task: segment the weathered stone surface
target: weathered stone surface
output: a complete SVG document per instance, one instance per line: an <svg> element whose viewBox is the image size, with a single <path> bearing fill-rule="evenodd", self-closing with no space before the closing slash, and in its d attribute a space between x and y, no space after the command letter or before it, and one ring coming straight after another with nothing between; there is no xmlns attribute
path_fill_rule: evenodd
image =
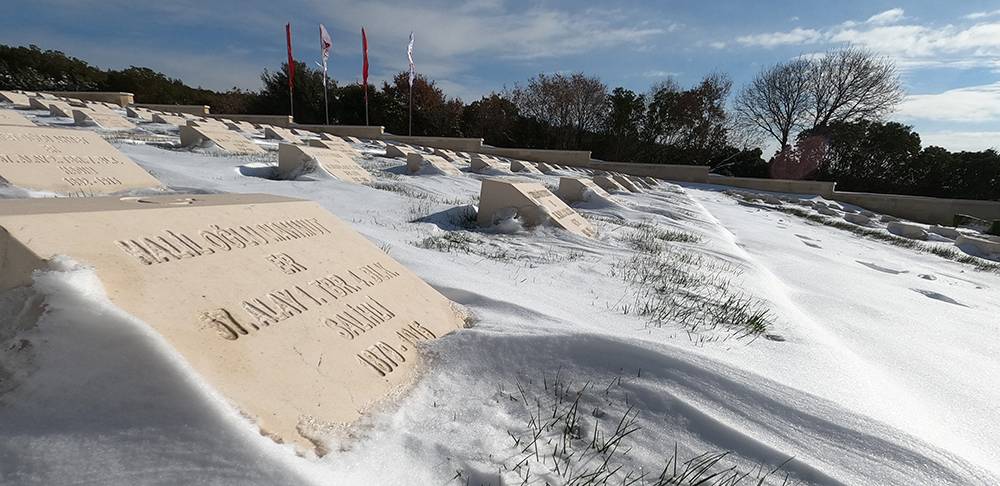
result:
<svg viewBox="0 0 1000 486"><path fill-rule="evenodd" d="M222 120L222 121L228 129L236 131L251 132L256 131L256 128L251 123L243 121L227 120Z"/></svg>
<svg viewBox="0 0 1000 486"><path fill-rule="evenodd" d="M535 164L537 168L541 173L546 173L544 174L550 173L554 170L551 165L545 163L539 162Z"/></svg>
<svg viewBox="0 0 1000 486"><path fill-rule="evenodd" d="M887 229L890 233L910 239L921 240L926 240L928 237L928 232L923 228L917 225L903 222L894 221L887 224Z"/></svg>
<svg viewBox="0 0 1000 486"><path fill-rule="evenodd" d="M162 113L152 113L152 122L156 123L176 125L176 126L181 127L186 126L188 119L184 117L177 115L173 115Z"/></svg>
<svg viewBox="0 0 1000 486"><path fill-rule="evenodd" d="M182 125L180 129L180 141L182 146L189 147L202 147L212 142L225 152L235 154L261 154L267 152L257 144L238 133L227 129L214 129Z"/></svg>
<svg viewBox="0 0 1000 486"><path fill-rule="evenodd" d="M955 242L958 247L968 249L970 246L974 253L980 256L989 257L995 259L1000 259L1000 238L996 237L978 237L970 235L959 235Z"/></svg>
<svg viewBox="0 0 1000 486"><path fill-rule="evenodd" d="M643 191L627 177L621 174L614 173L611 178L626 190L630 192L639 193Z"/></svg>
<svg viewBox="0 0 1000 486"><path fill-rule="evenodd" d="M473 171L478 172L493 170L494 171L504 171L504 168L497 161L484 158L478 155L474 155L470 160L470 167Z"/></svg>
<svg viewBox="0 0 1000 486"><path fill-rule="evenodd" d="M816 210L819 214L827 216L837 217L841 216L841 213L835 210L830 207L822 205L817 205Z"/></svg>
<svg viewBox="0 0 1000 486"><path fill-rule="evenodd" d="M321 170L343 181L361 184L374 180L369 173L352 160L346 152L334 150L324 147L304 146L282 143L279 146L279 162L278 171L281 178L293 178L312 169Z"/></svg>
<svg viewBox="0 0 1000 486"><path fill-rule="evenodd" d="M656 186L660 184L660 182L655 178L647 176L648 177L643 177L644 181L651 186Z"/></svg>
<svg viewBox="0 0 1000 486"><path fill-rule="evenodd" d="M50 116L56 117L73 118L73 112L74 108L68 103L56 100L49 100L48 104Z"/></svg>
<svg viewBox="0 0 1000 486"><path fill-rule="evenodd" d="M583 236L593 238L597 233L587 221L541 184L533 181L520 179L487 179L482 182L477 222L481 226L490 226L495 224L497 217L511 210L515 211L523 225L532 226L550 221L558 227Z"/></svg>
<svg viewBox="0 0 1000 486"><path fill-rule="evenodd" d="M407 157L411 154L423 155L423 152L420 151L407 145L393 145L391 144L386 146L386 157Z"/></svg>
<svg viewBox="0 0 1000 486"><path fill-rule="evenodd" d="M49 107L48 102L51 100L36 96L29 98L29 108L33 110L40 110L49 111Z"/></svg>
<svg viewBox="0 0 1000 486"><path fill-rule="evenodd" d="M188 126L206 128L217 130L228 130L229 128L226 124L218 120L210 118L197 118L193 119L188 119L185 124Z"/></svg>
<svg viewBox="0 0 1000 486"><path fill-rule="evenodd" d="M611 177L607 176L594 176L593 179L594 183L606 191L618 191L627 192L628 190Z"/></svg>
<svg viewBox="0 0 1000 486"><path fill-rule="evenodd" d="M0 91L0 101L8 102L13 104L15 108L26 109L30 107L30 101L28 96L24 94L11 91Z"/></svg>
<svg viewBox="0 0 1000 486"><path fill-rule="evenodd" d="M407 155L407 167L410 173L416 173L427 167L445 175L458 176L464 175L456 167L449 162L437 156L427 154L411 153Z"/></svg>
<svg viewBox="0 0 1000 486"><path fill-rule="evenodd" d="M612 196L607 192L591 180L585 178L571 177L561 177L559 186L556 194L564 201L568 203L579 201L587 201L593 198L598 198L607 201L613 201Z"/></svg>
<svg viewBox="0 0 1000 486"><path fill-rule="evenodd" d="M957 239L961 234L956 228L948 227L937 225L933 225L929 227L929 232L951 239Z"/></svg>
<svg viewBox="0 0 1000 486"><path fill-rule="evenodd" d="M37 126L32 121L14 110L0 109L0 125L7 125L31 127Z"/></svg>
<svg viewBox="0 0 1000 486"><path fill-rule="evenodd" d="M135 118L144 121L152 121L153 112L147 109L139 107L132 106L128 106L126 109L126 115L131 118Z"/></svg>
<svg viewBox="0 0 1000 486"><path fill-rule="evenodd" d="M7 183L20 188L79 196L114 193L132 189L161 187L161 183L109 144L97 134L91 131L17 126L0 126L0 178Z"/></svg>
<svg viewBox="0 0 1000 486"><path fill-rule="evenodd" d="M200 376L275 439L309 447L318 427L352 422L376 402L413 379L418 358L417 345L460 328L464 324L452 303L344 223L313 202L262 194L225 194L134 198L0 200L0 246L7 248L0 277L0 288L6 289L30 283L31 271L58 254L93 267L111 301L158 332Z"/></svg>
<svg viewBox="0 0 1000 486"><path fill-rule="evenodd" d="M853 213L847 213L843 215L843 219L849 222L859 225L863 226L867 226L871 224L871 219L868 217L861 214Z"/></svg>
<svg viewBox="0 0 1000 486"><path fill-rule="evenodd" d="M511 172L520 172L536 174L542 174L532 163L523 161L515 160L510 161Z"/></svg>
<svg viewBox="0 0 1000 486"><path fill-rule="evenodd" d="M288 143L302 143L302 139L298 136L294 134L289 130L281 127L269 126L264 126L264 135L266 139L279 140Z"/></svg>
<svg viewBox="0 0 1000 486"><path fill-rule="evenodd" d="M306 143L310 146L335 150L347 153L358 153L352 146L338 137L339 138L326 140L327 139L311 139Z"/></svg>
<svg viewBox="0 0 1000 486"><path fill-rule="evenodd" d="M116 113L74 109L73 116L75 124L80 125L95 125L102 129L111 130L128 130L135 129L136 126Z"/></svg>

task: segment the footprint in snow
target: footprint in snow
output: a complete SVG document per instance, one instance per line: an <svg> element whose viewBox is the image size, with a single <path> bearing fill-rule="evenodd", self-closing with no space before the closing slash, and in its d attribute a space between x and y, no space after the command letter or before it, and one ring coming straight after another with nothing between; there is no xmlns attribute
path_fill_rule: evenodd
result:
<svg viewBox="0 0 1000 486"><path fill-rule="evenodd" d="M952 304L957 305L964 307L969 307L943 294L937 292L914 288L910 289L914 291L924 295L929 298Z"/></svg>
<svg viewBox="0 0 1000 486"><path fill-rule="evenodd" d="M803 242L805 245L813 248L821 249L824 248L820 245L819 244L808 241L803 241Z"/></svg>
<svg viewBox="0 0 1000 486"><path fill-rule="evenodd" d="M906 273L909 272L906 270L895 270L890 268L884 267L878 265L873 263L856 260L856 262L874 270L895 275Z"/></svg>
<svg viewBox="0 0 1000 486"><path fill-rule="evenodd" d="M795 234L793 235L802 240L809 241L821 241L804 235L799 234Z"/></svg>

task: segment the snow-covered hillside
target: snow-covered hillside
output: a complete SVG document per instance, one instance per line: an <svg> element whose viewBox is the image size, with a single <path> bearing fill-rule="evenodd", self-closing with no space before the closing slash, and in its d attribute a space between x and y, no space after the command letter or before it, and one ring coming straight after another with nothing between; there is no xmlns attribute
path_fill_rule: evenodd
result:
<svg viewBox="0 0 1000 486"><path fill-rule="evenodd" d="M409 391L385 403L368 418L327 438L325 455L302 457L265 437L199 377L147 325L111 305L86 262L61 261L36 276L34 286L0 295L0 484L687 484L721 471L709 484L746 484L795 482L809 484L997 484L1000 478L1000 273L870 238L732 196L723 187L664 183L642 194L617 193L613 204L594 201L574 205L600 232L593 241L550 227L477 229L469 223L483 177L462 165L464 176L407 175L404 160L385 158L383 148L360 144L358 162L377 177L371 186L349 184L313 173L288 182L268 179L276 156L236 157L151 144L176 140L170 127L146 124L142 134L109 136L119 149L176 192L261 192L316 200L474 316L474 326L428 344L423 374ZM529 176L554 189L558 173Z"/></svg>

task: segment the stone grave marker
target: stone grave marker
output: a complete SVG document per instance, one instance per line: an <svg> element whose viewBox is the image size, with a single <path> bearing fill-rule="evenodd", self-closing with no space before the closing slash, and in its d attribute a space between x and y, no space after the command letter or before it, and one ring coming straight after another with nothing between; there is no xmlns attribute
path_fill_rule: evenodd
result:
<svg viewBox="0 0 1000 486"><path fill-rule="evenodd" d="M88 111L77 109L73 109L73 116L76 125L85 125L92 124L96 125L100 128L110 130L127 130L136 129L135 125L119 115L115 113L106 112Z"/></svg>
<svg viewBox="0 0 1000 486"><path fill-rule="evenodd" d="M133 189L162 187L161 183L95 133L91 131L37 127L0 126L0 178L5 183L28 190L47 191L76 196L91 196L97 194L109 194Z"/></svg>
<svg viewBox="0 0 1000 486"><path fill-rule="evenodd" d="M551 173L554 169L549 165L545 163L539 162L535 164L538 170L542 173Z"/></svg>
<svg viewBox="0 0 1000 486"><path fill-rule="evenodd" d="M220 121L214 119L208 118L198 118L187 120L185 124L188 126L197 127L207 128L217 130L228 130L229 128L226 124Z"/></svg>
<svg viewBox="0 0 1000 486"><path fill-rule="evenodd" d="M354 144L359 144L363 143L361 140L355 137L347 136L346 135L343 139L348 142Z"/></svg>
<svg viewBox="0 0 1000 486"><path fill-rule="evenodd" d="M556 194L564 201L568 203L579 201L586 201L593 197L609 201L614 201L611 195L599 186L589 179L574 177L561 177L559 186Z"/></svg>
<svg viewBox="0 0 1000 486"><path fill-rule="evenodd" d="M447 161L451 162L455 162L459 158L453 151L445 149L441 149L435 148L433 151L433 155L439 156Z"/></svg>
<svg viewBox="0 0 1000 486"><path fill-rule="evenodd" d="M144 121L152 121L152 117L153 113L149 110L140 107L128 106L126 108L126 115L131 118L135 118Z"/></svg>
<svg viewBox="0 0 1000 486"><path fill-rule="evenodd" d="M349 144L341 139L336 139L327 140L317 139L311 139L306 142L310 146L323 148L350 153L357 153L357 151Z"/></svg>
<svg viewBox="0 0 1000 486"><path fill-rule="evenodd" d="M4 109L0 109L0 125L7 125L31 127L37 126L32 121L14 110Z"/></svg>
<svg viewBox="0 0 1000 486"><path fill-rule="evenodd" d="M512 172L524 172L534 174L542 174L532 163L516 160L511 160L510 165Z"/></svg>
<svg viewBox="0 0 1000 486"><path fill-rule="evenodd" d="M390 145L392 144L386 146L386 157L407 157L411 154L423 155L423 153L407 145Z"/></svg>
<svg viewBox="0 0 1000 486"><path fill-rule="evenodd" d="M30 101L28 96L24 94L11 91L0 91L0 101L5 101L13 104L15 108L26 109L30 107Z"/></svg>
<svg viewBox="0 0 1000 486"><path fill-rule="evenodd" d="M557 226L571 232L590 238L596 235L594 228L581 216L541 184L530 180L511 178L509 179L487 179L482 182L477 222L481 226L492 226L498 217L512 209L516 212L522 223L528 226L535 226L548 220Z"/></svg>
<svg viewBox="0 0 1000 486"><path fill-rule="evenodd" d="M416 153L409 153L407 156L407 168L411 174L416 173L426 167L430 167L436 171L445 175L458 176L464 175L454 165L440 157L428 154Z"/></svg>
<svg viewBox="0 0 1000 486"><path fill-rule="evenodd" d="M644 177L643 178L643 179L648 185L653 186L657 186L659 185L659 181L655 178L648 176Z"/></svg>
<svg viewBox="0 0 1000 486"><path fill-rule="evenodd" d="M212 142L223 151L234 154L260 154L267 153L264 149L239 133L226 129L218 129L181 125L180 130L180 144L185 147L200 147Z"/></svg>
<svg viewBox="0 0 1000 486"><path fill-rule="evenodd" d="M163 113L153 113L151 118L153 123L169 124L174 125L180 127L185 126L188 120L182 116L174 115Z"/></svg>
<svg viewBox="0 0 1000 486"><path fill-rule="evenodd" d="M612 178L621 186L630 192L637 193L642 192L640 188L635 185L629 178L621 174L616 173L612 174Z"/></svg>
<svg viewBox="0 0 1000 486"><path fill-rule="evenodd" d="M628 191L614 179L611 177L605 175L603 176L593 176L593 182L606 191Z"/></svg>
<svg viewBox="0 0 1000 486"><path fill-rule="evenodd" d="M29 97L29 108L33 110L40 110L49 111L48 100L40 97Z"/></svg>
<svg viewBox="0 0 1000 486"><path fill-rule="evenodd" d="M31 284L31 272L59 254L94 268L111 302L146 324L165 339L201 377L273 439L308 449L323 428L351 423L392 392L412 382L420 357L417 346L461 328L465 324L454 304L347 225L314 202L262 194L217 194L202 195L0 201L0 244L7 250L0 269L0 290Z"/></svg>
<svg viewBox="0 0 1000 486"><path fill-rule="evenodd" d="M224 124L228 129L236 131L251 132L256 131L256 129L251 123L243 121L231 120L223 120Z"/></svg>
<svg viewBox="0 0 1000 486"><path fill-rule="evenodd" d="M73 112L74 108L68 103L57 100L49 100L48 104L50 116L55 117L73 118Z"/></svg>
<svg viewBox="0 0 1000 486"><path fill-rule="evenodd" d="M277 140L288 143L303 143L300 137L294 134L289 130L281 127L277 127L268 125L264 127L264 135L266 139Z"/></svg>
<svg viewBox="0 0 1000 486"><path fill-rule="evenodd" d="M470 158L470 166L473 171L478 172L486 170L491 170L502 171L504 170L499 162L487 159L486 159L477 155Z"/></svg>
<svg viewBox="0 0 1000 486"><path fill-rule="evenodd" d="M631 176L627 176L629 180L633 182L633 184L642 189L646 189L647 190L652 189L652 186L645 182L641 177Z"/></svg>
<svg viewBox="0 0 1000 486"><path fill-rule="evenodd" d="M280 143L279 147L278 172L280 178L289 179L308 172L313 168L324 171L343 181L361 184L373 181L372 176L364 169L354 162L347 152L321 147L293 145L295 144Z"/></svg>

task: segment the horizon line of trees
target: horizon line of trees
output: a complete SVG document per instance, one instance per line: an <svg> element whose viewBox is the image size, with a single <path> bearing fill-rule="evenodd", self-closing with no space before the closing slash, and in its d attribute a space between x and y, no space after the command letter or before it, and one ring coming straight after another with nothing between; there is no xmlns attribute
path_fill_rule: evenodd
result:
<svg viewBox="0 0 1000 486"><path fill-rule="evenodd" d="M580 73L537 74L526 81L467 103L449 96L432 80L418 74L413 85L413 135L475 137L492 146L581 150L590 150L596 159L630 162L710 165L713 172L736 176L789 178L837 181L839 189L946 197L1000 200L1000 155L995 150L952 152L940 147L921 147L919 135L908 126L886 120L904 96L894 62L862 49L850 47L807 58L798 58L763 69L734 95L732 82L726 73L711 73L687 88L668 78L639 93L621 86L610 89L597 77ZM288 65L262 72L259 92L234 88L221 92L191 86L148 68L134 66L120 70L103 70L58 51L0 45L0 89L134 92L137 103L208 104L216 113L288 114ZM399 135L408 133L409 75L401 71L380 86L368 85L369 121ZM297 61L294 94L296 122L324 124L323 72ZM330 123L362 126L366 121L361 83L343 84L328 79ZM767 161L759 146L769 137L782 148Z"/></svg>

